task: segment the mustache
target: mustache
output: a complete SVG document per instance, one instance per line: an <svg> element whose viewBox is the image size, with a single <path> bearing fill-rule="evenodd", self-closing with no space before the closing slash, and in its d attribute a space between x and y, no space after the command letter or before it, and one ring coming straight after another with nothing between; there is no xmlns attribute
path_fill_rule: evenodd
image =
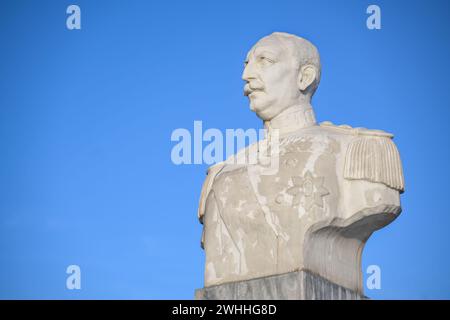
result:
<svg viewBox="0 0 450 320"><path fill-rule="evenodd" d="M248 81L244 87L244 96L247 96L251 94L252 92L257 91L264 91L264 85L261 81L257 80L252 80L254 81L249 82Z"/></svg>

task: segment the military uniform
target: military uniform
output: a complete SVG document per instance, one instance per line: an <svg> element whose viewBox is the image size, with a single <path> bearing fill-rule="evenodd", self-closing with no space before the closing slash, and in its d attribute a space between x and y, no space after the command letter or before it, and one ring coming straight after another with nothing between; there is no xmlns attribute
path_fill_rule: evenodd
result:
<svg viewBox="0 0 450 320"><path fill-rule="evenodd" d="M398 151L392 140L393 136L383 131L332 125L329 121L316 125L311 109L297 114L289 115L288 126L280 129L278 151L270 160L276 163L276 169L272 163L236 164L235 160L244 155L261 152L261 142L247 148L230 160L210 167L202 191L198 214L204 226L202 241L206 256L205 273L205 286L250 279L304 269L309 270L350 289L362 292L362 280L360 274L361 254L363 246L371 233L392 221L401 211L399 195L404 189L403 175ZM336 272L343 268L349 272ZM270 122L269 125L269 140L271 133Z"/></svg>

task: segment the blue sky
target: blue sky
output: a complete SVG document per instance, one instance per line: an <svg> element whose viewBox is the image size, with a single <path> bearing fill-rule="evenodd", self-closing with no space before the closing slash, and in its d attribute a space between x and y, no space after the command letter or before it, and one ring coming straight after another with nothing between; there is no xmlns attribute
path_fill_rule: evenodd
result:
<svg viewBox="0 0 450 320"><path fill-rule="evenodd" d="M368 296L377 299L450 299L450 213L446 203L449 183L450 91L448 78L450 71L450 1L266 1L262 0L234 1L1 1L0 13L0 298L123 299L191 299L195 288L203 286L203 253L199 246L201 227L196 218L197 204L207 165L174 165L170 160L172 130L179 128L193 129L194 120L202 120L204 128L260 128L260 122L248 108L247 100L242 94L241 72L246 53L258 39L274 31L290 32L311 40L320 50L322 61L322 80L313 102L318 120L381 129L394 133L404 166L406 191L402 196L403 213L397 220L371 237L363 253L363 271L370 264L380 265L382 273L381 290L365 290ZM382 14L382 30L373 31L366 29L366 9L369 4L379 4ZM82 290L66 290L66 267L72 264L80 265L82 274ZM69 31L66 27L66 7L73 3L81 7L82 30Z"/></svg>

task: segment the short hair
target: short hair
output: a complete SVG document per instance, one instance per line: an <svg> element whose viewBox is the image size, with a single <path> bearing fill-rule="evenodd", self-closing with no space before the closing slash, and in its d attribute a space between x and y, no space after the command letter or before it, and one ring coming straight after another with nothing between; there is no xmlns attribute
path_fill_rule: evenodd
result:
<svg viewBox="0 0 450 320"><path fill-rule="evenodd" d="M283 47L287 50L289 50L292 55L297 61L298 65L298 69L308 64L312 65L316 68L317 72L315 80L312 84L308 89L307 93L312 97L316 90L319 84L321 76L321 69L320 56L318 51L316 47L309 41L305 39L292 34L281 32L275 32L266 37L274 37L279 40Z"/></svg>

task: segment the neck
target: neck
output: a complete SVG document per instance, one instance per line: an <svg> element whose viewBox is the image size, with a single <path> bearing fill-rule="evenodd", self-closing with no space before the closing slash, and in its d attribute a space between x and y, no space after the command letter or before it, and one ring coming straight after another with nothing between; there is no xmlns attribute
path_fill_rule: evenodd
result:
<svg viewBox="0 0 450 320"><path fill-rule="evenodd" d="M280 135L287 134L298 130L316 125L315 115L312 107L310 103L298 104L290 107L282 111L282 112L272 119L264 122L264 126L269 132L274 129L278 129Z"/></svg>

